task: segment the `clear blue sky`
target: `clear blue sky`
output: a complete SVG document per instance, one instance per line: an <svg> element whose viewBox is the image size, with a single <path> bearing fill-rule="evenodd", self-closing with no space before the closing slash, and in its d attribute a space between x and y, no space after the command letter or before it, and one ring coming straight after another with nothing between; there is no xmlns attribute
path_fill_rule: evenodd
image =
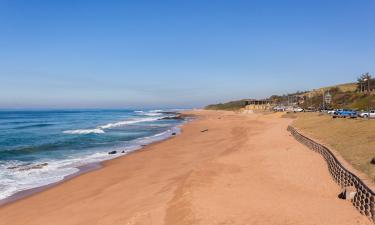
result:
<svg viewBox="0 0 375 225"><path fill-rule="evenodd" d="M305 1L301 0L215 1L194 0L180 1L135 1L77 1L0 0L0 107L189 107L242 98L258 98L339 83L352 82L363 72L375 72L375 0L315 0Z"/></svg>

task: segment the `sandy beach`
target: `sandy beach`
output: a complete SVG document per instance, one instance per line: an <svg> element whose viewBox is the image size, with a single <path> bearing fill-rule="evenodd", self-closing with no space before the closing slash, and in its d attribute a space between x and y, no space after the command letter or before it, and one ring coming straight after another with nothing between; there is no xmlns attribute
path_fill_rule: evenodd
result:
<svg viewBox="0 0 375 225"><path fill-rule="evenodd" d="M44 191L0 207L0 225L164 225L242 225L246 224L285 225L310 225L317 224L336 225L372 224L368 219L357 212L350 202L339 199L340 188L331 179L324 161L319 154L314 153L296 141L286 130L292 119L281 118L279 114L262 115L254 114L237 114L232 112L202 111L187 112L197 115L197 119L183 126L181 134L168 140L150 145L139 151L104 163L103 168L89 172L57 185Z"/></svg>

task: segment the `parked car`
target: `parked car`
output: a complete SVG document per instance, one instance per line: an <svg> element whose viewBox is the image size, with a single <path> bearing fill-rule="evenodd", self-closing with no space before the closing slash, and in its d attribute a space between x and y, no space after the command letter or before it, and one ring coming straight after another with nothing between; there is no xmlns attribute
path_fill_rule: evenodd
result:
<svg viewBox="0 0 375 225"><path fill-rule="evenodd" d="M293 110L293 112L303 112L304 110L302 108L298 107L294 107Z"/></svg>
<svg viewBox="0 0 375 225"><path fill-rule="evenodd" d="M328 114L332 115L337 111L335 110L328 110L327 112Z"/></svg>
<svg viewBox="0 0 375 225"><path fill-rule="evenodd" d="M317 110L313 107L309 107L306 109L303 110L306 112L314 112Z"/></svg>
<svg viewBox="0 0 375 225"><path fill-rule="evenodd" d="M375 110L371 110L368 112L363 112L359 113L359 117L366 118L375 118Z"/></svg>
<svg viewBox="0 0 375 225"><path fill-rule="evenodd" d="M349 109L340 109L336 111L335 111L333 115L333 118L344 118L348 117L349 118L357 118L358 115L356 111Z"/></svg>
<svg viewBox="0 0 375 225"><path fill-rule="evenodd" d="M287 109L283 106L277 106L272 109L277 112L282 112L286 110Z"/></svg>

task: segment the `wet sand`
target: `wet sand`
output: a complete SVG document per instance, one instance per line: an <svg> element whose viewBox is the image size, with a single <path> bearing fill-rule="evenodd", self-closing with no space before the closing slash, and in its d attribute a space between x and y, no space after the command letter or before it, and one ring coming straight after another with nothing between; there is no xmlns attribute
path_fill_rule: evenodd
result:
<svg viewBox="0 0 375 225"><path fill-rule="evenodd" d="M320 224L339 225L372 224L367 218L359 214L351 204L337 197L340 191L329 175L326 164L319 154L314 153L293 139L285 129L292 120L273 115L236 114L231 112L193 111L200 118L183 126L182 134L165 141L150 145L139 151L104 163L103 168L89 172L30 196L0 207L0 225L69 225L73 224L78 225L188 225L192 224L207 225L278 224L299 225Z"/></svg>

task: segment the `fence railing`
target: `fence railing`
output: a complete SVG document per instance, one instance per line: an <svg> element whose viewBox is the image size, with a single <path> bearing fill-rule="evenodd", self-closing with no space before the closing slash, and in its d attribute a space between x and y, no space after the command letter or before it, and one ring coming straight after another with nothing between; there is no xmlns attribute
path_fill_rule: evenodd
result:
<svg viewBox="0 0 375 225"><path fill-rule="evenodd" d="M356 209L362 214L368 217L371 221L375 223L375 194L373 190L364 183L361 179L351 172L344 167L330 150L326 147L305 136L300 133L292 126L288 126L288 131L294 136L296 140L303 144L312 150L321 154L327 163L329 172L337 184L341 186L342 188L351 186L356 189L356 193L353 199L351 200Z"/></svg>

